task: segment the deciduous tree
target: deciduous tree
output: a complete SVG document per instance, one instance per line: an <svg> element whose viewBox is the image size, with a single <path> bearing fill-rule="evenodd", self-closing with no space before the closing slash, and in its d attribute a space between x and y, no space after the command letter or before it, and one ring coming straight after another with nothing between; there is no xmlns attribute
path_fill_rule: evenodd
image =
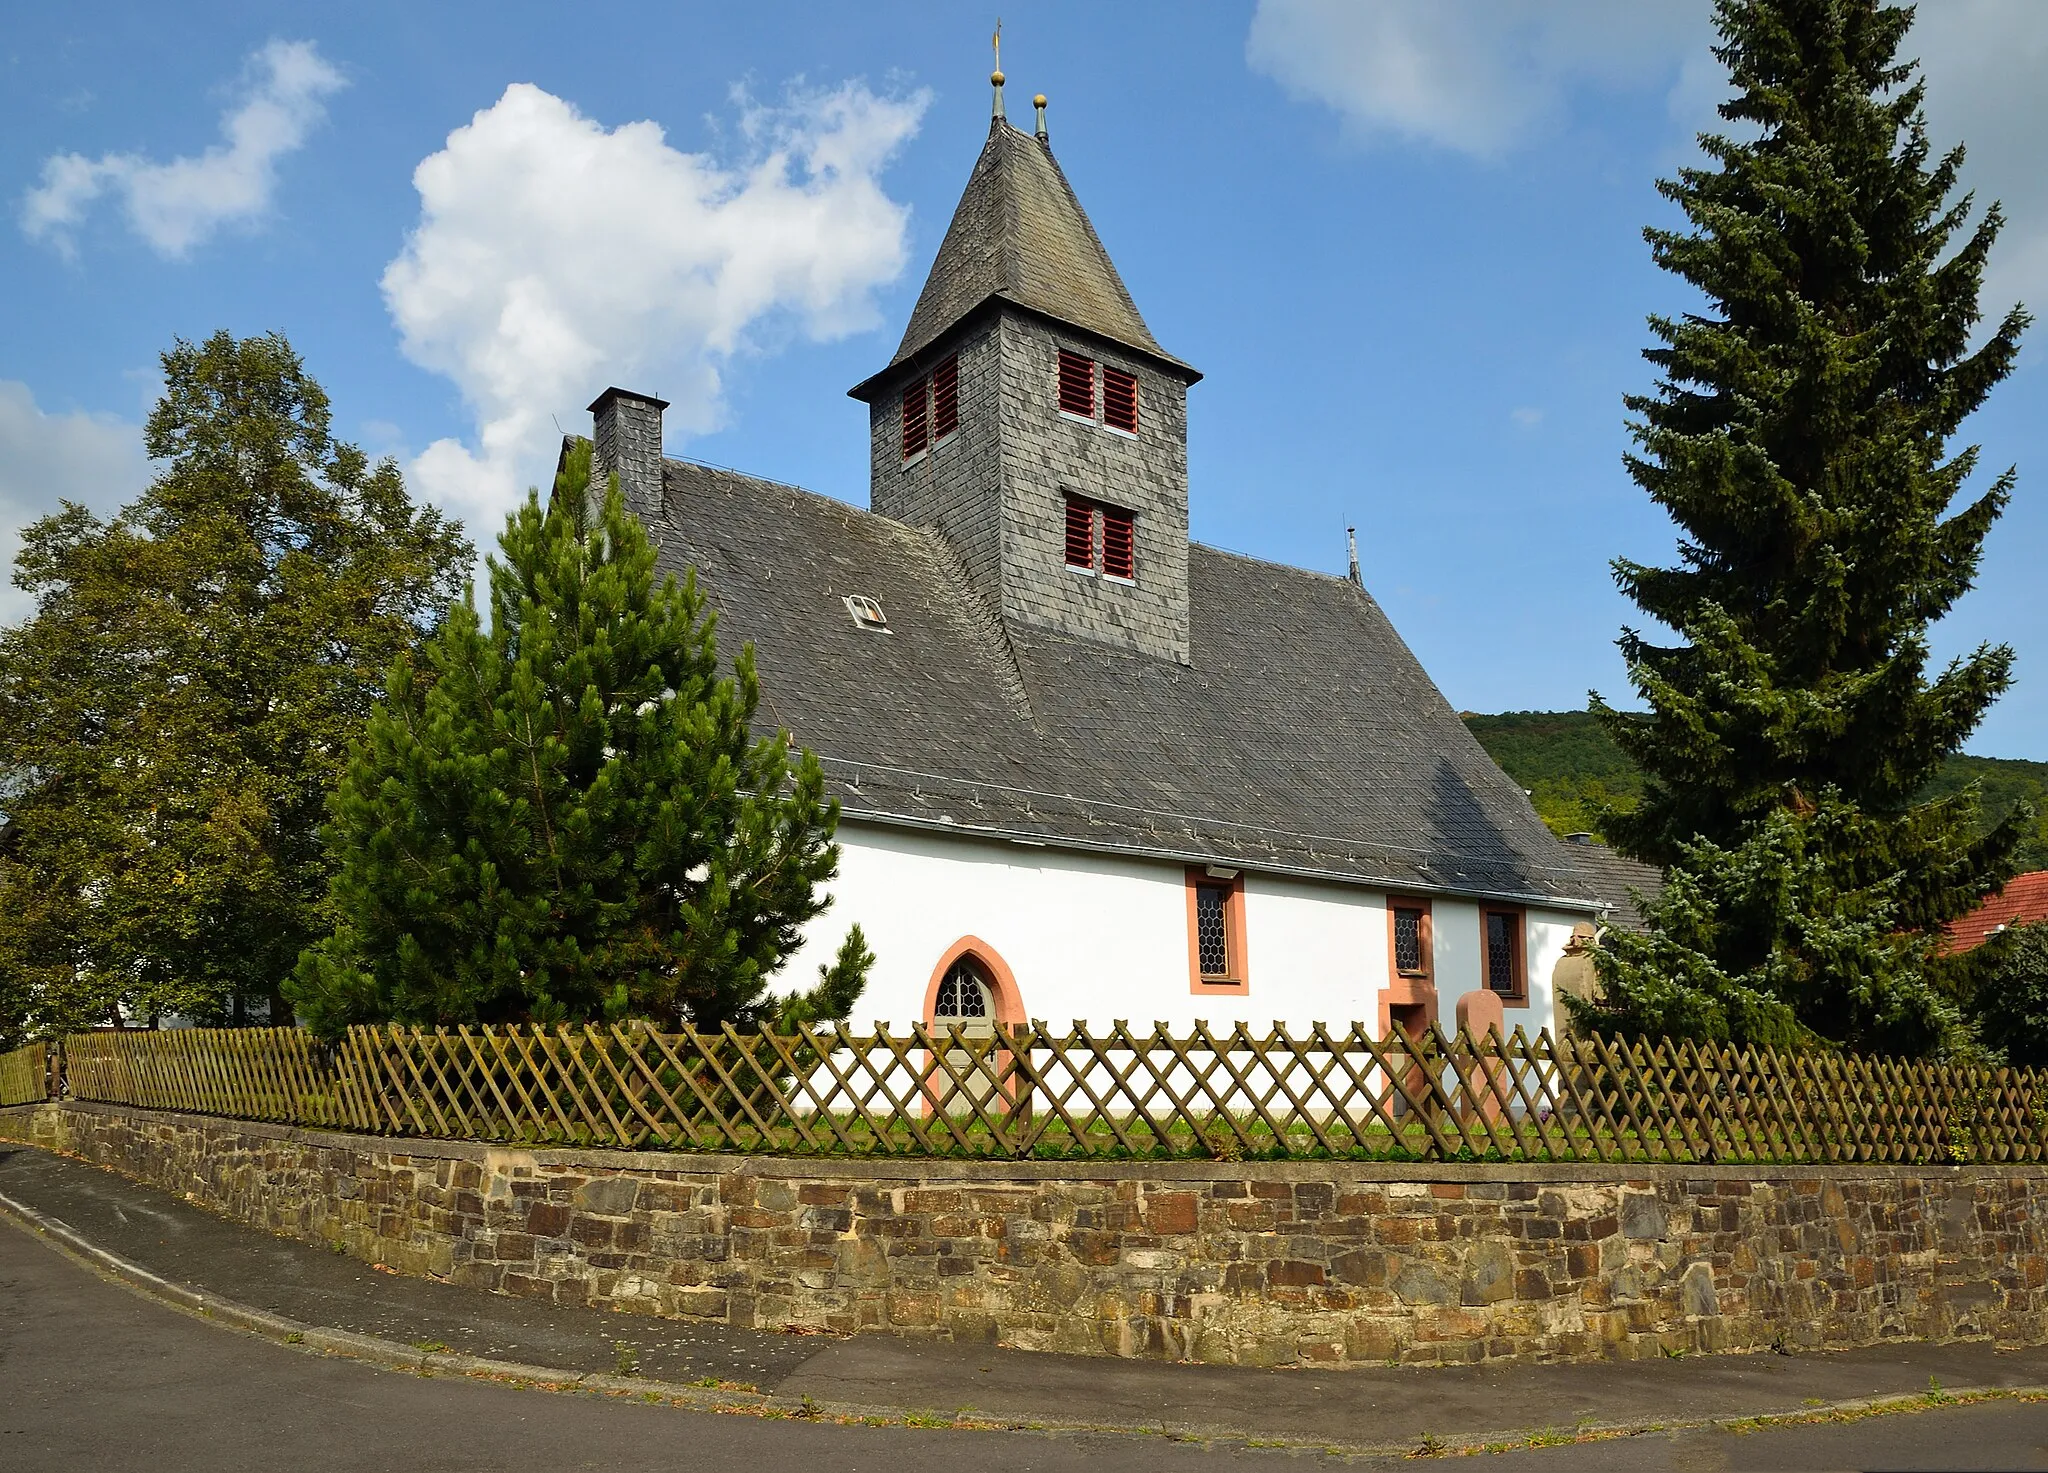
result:
<svg viewBox="0 0 2048 1473"><path fill-rule="evenodd" d="M316 837L327 794L392 662L436 620L473 554L456 525L412 503L397 469L331 437L329 400L281 336L237 339L224 332L163 354L164 393L145 423L144 447L162 469L143 496L107 522L69 503L26 530L14 578L37 602L27 623L0 632L0 809L6 810L6 863L0 867L0 990L18 998L16 1032L172 1012L217 1022L246 1016L250 1002L272 999L303 945L320 933L329 866Z"/></svg>

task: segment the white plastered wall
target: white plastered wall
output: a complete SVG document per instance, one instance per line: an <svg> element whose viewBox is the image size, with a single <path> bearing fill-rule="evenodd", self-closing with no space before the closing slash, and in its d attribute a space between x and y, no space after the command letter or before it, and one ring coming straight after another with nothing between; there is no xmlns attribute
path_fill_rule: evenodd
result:
<svg viewBox="0 0 2048 1473"><path fill-rule="evenodd" d="M850 1022L860 1028L877 1019L898 1030L921 1018L933 968L957 942L970 935L992 947L1014 976L1026 1015L1060 1028L1079 1018L1095 1029L1121 1018L1137 1026L1191 1022L1347 1026L1356 1019L1375 1029L1389 960L1385 897L1363 887L1246 873L1243 889L1249 992L1193 995L1189 978L1185 869L1177 864L1031 846L849 821L840 827L841 868L831 908L806 929L802 946L778 980L779 989L808 985L857 921L878 961ZM1454 1028L1457 996L1480 985L1478 908L1475 903L1438 898L1434 903L1435 977L1443 1027ZM1530 909L1527 913L1528 1006L1507 1010L1507 1030L1551 1027L1551 973L1579 915Z"/></svg>

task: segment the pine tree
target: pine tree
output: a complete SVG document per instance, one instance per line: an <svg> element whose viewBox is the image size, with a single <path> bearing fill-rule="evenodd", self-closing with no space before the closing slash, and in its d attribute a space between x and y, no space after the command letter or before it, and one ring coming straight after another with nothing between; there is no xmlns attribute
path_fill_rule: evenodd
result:
<svg viewBox="0 0 2048 1473"><path fill-rule="evenodd" d="M144 448L163 468L143 496L107 522L72 504L26 529L13 580L37 600L30 620L0 633L0 808L6 815L0 876L0 999L0 1028L55 1030L175 1011L213 1022L259 1017L306 942L321 933L328 869L317 836L327 793L394 657L429 627L473 555L459 528L411 502L397 468L331 438L329 400L281 336L237 340L224 331L197 345L180 341L162 359L165 389L144 426Z"/></svg>
<svg viewBox="0 0 2048 1473"><path fill-rule="evenodd" d="M808 750L792 758L786 734L754 737L759 689L750 645L720 674L714 624L693 579L655 578L655 549L612 483L599 508L589 508L590 446L573 448L545 511L535 494L510 518L490 567L491 628L484 629L472 599L455 604L437 639L393 666L386 695L354 749L324 834L337 867L331 897L335 934L303 955L289 991L310 1026L330 1035L353 1023L395 1020L427 1024L645 1019L708 1026L845 1017L873 960L857 927L812 992L776 999L768 981L829 901L822 888L837 874L837 803L824 798L821 768Z"/></svg>
<svg viewBox="0 0 2048 1473"><path fill-rule="evenodd" d="M1659 184L1690 228L1646 230L1655 260L1701 292L1706 309L1681 318L1652 317L1656 393L1630 397L1633 478L1682 530L1678 567L1615 563L1622 590L1679 639L1667 645L1627 630L1620 643L1647 719L1593 706L1646 778L1640 804L1605 825L1622 852L1673 869L1670 903L1652 908L1649 939L1617 938L1601 959L1607 1001L1587 1026L1922 1052L1950 1037L1957 1013L1929 969L1935 933L2005 878L2028 815L2016 814L1977 839L1975 790L1916 805L1913 799L2011 681L2012 651L1986 645L1930 674L1926 632L1972 584L1982 543L2013 491L2010 469L1952 513L1979 461L1976 446L1949 454L1948 440L2012 368L2027 315L2017 307L1973 350L1981 276L2002 221L1995 203L1973 226L1970 196L1952 201L1964 150L1931 160L1915 66L1898 60L1913 12L1873 0L1717 0L1718 48L1737 92L1720 113L1746 135L1701 137L1711 163Z"/></svg>

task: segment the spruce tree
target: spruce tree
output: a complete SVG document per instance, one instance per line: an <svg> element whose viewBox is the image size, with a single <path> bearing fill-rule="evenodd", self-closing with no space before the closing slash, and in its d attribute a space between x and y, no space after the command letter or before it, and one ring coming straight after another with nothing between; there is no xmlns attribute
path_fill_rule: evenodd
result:
<svg viewBox="0 0 2048 1473"><path fill-rule="evenodd" d="M431 626L474 554L456 525L412 502L396 466L332 438L329 399L281 335L237 339L224 332L163 354L164 393L144 424L143 446L161 469L146 492L109 521L71 504L25 529L13 581L36 599L33 616L0 636L0 1031L53 1031L174 1012L218 1023L260 1019L306 942L323 933L328 866L317 836L328 792L394 658Z"/></svg>
<svg viewBox="0 0 2048 1473"><path fill-rule="evenodd" d="M1659 184L1688 227L1645 231L1656 261L1700 292L1702 310L1652 319L1656 392L1632 397L1630 474L1681 529L1678 566L1615 563L1619 585L1675 642L1626 630L1620 644L1647 718L1593 706L1646 779L1640 803L1606 824L1618 849L1673 871L1647 938L1616 937L1601 958L1606 1002L1580 1020L1595 1028L1923 1053L1952 1036L1957 1012L1931 966L1937 931L2007 877L2027 815L2015 814L1977 838L1975 789L1930 802L1912 801L2010 683L2012 651L1988 645L1930 672L1927 631L1972 584L1982 544L2014 488L2010 469L1958 508L1979 456L1948 441L2012 368L2027 315L2017 307L1974 349L1983 269L2002 222L1995 204L1971 225L1972 198L1955 198L1963 148L1932 158L1914 64L1899 59L1913 12L1874 0L1716 0L1720 58L1737 94L1719 110L1742 134L1701 136L1710 163Z"/></svg>
<svg viewBox="0 0 2048 1473"><path fill-rule="evenodd" d="M641 1019L706 1026L846 1017L873 961L856 926L813 990L781 998L767 994L770 978L829 901L823 888L837 873L837 801L827 801L815 756L791 753L787 735L754 736L759 689L750 645L721 674L714 624L692 577L656 579L656 551L612 483L598 508L589 506L590 445L572 447L545 511L535 494L510 518L490 567L490 627L485 629L471 598L455 604L436 639L393 666L386 695L353 750L324 834L336 867L331 897L335 934L303 955L289 991L309 1025L329 1036L351 1024L392 1020L436 1025Z"/></svg>

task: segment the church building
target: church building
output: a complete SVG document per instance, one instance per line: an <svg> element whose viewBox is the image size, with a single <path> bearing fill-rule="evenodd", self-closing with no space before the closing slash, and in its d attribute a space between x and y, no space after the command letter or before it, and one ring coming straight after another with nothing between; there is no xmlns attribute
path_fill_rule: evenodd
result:
<svg viewBox="0 0 2048 1473"><path fill-rule="evenodd" d="M1574 933L1604 909L1570 853L1478 745L1361 584L1191 542L1186 416L1199 373L1160 344L1138 310L1050 149L1040 97L1035 136L1005 121L999 81L993 123L892 360L849 392L871 411L870 508L662 455L660 400L614 387L593 404L596 472L614 474L675 575L694 567L728 651L753 642L763 690L762 717L816 752L843 814L835 898L783 975L801 987L858 921L878 959L854 1022L1169 1022L1453 1027L1462 994L1493 993L1509 1029L1553 1026L1551 975Z"/></svg>

